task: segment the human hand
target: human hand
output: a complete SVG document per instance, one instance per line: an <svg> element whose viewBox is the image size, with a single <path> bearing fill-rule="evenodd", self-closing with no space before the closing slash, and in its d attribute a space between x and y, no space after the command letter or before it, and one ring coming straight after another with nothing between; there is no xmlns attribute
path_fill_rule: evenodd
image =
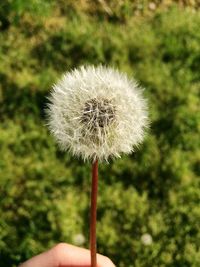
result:
<svg viewBox="0 0 200 267"><path fill-rule="evenodd" d="M49 250L36 256L21 264L19 267L89 267L91 266L90 261L90 251L86 249L77 247L69 244L61 243ZM115 266L109 258L99 254L97 254L97 266L100 267L115 267Z"/></svg>

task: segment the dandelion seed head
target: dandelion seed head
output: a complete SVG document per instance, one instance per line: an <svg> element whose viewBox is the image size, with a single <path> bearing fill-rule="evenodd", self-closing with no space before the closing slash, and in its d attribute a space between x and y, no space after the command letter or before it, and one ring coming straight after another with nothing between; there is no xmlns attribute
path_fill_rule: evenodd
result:
<svg viewBox="0 0 200 267"><path fill-rule="evenodd" d="M142 90L133 79L128 79L126 75L108 67L99 66L97 67L91 66L83 67L82 67L66 73L58 83L54 85L49 98L49 102L47 110L48 118L48 125L52 133L55 137L61 149L71 151L74 155L82 157L84 160L89 159L93 160L97 159L101 160L107 160L111 157L119 157L121 153L131 153L143 140L145 129L148 125L147 108L147 104L142 95Z"/></svg>
<svg viewBox="0 0 200 267"><path fill-rule="evenodd" d="M78 246L80 246L84 244L85 242L85 238L83 234L80 233L73 236L73 243Z"/></svg>
<svg viewBox="0 0 200 267"><path fill-rule="evenodd" d="M141 241L144 245L148 246L152 244L153 240L151 235L147 233L143 234L141 237Z"/></svg>

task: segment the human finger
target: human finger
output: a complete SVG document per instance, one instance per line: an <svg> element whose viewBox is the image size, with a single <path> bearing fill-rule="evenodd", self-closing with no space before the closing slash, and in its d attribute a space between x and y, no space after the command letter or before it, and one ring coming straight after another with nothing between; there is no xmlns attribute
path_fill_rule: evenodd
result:
<svg viewBox="0 0 200 267"><path fill-rule="evenodd" d="M77 247L69 244L64 243L60 243L51 249L32 258L21 265L18 267L89 267L91 266L90 251L86 249ZM113 267L115 266L109 258L99 254L97 254L97 266L100 267Z"/></svg>

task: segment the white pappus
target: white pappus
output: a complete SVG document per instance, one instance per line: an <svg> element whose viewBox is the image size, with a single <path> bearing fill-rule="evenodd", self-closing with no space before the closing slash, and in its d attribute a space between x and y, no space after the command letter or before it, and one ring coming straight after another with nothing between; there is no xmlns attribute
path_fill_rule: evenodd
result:
<svg viewBox="0 0 200 267"><path fill-rule="evenodd" d="M49 129L55 137L61 149L65 151L70 150L74 155L82 157L85 161L87 159L94 160L107 160L114 157L120 157L120 153L131 153L143 140L145 129L148 125L148 119L147 104L142 95L143 89L139 86L135 80L128 78L126 74L122 74L118 70L100 65L96 67L92 66L82 66L64 74L61 80L53 86L49 99L47 110L47 118Z"/></svg>

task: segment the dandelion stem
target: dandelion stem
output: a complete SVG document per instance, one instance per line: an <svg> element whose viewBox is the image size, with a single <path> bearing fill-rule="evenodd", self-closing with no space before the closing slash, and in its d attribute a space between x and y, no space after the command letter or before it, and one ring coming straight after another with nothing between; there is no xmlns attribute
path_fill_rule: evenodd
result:
<svg viewBox="0 0 200 267"><path fill-rule="evenodd" d="M98 160L95 160L95 161L92 166L92 178L91 197L91 201L90 220L90 243L91 261L91 267L95 267L97 266L96 259L96 221L97 205L97 201L98 183Z"/></svg>

